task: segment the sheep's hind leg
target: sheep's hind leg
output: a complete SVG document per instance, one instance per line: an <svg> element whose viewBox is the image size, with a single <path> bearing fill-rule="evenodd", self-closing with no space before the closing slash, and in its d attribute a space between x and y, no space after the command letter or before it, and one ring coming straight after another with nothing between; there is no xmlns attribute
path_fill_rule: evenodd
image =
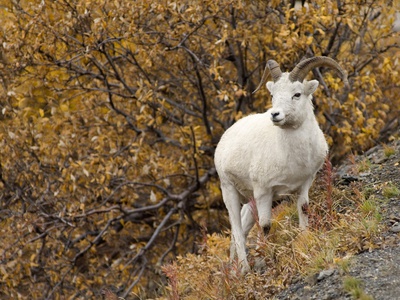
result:
<svg viewBox="0 0 400 300"><path fill-rule="evenodd" d="M241 210L241 219L242 225L244 232L246 239L250 231L254 225L255 224L255 220L253 214L250 204L244 204Z"/></svg>
<svg viewBox="0 0 400 300"><path fill-rule="evenodd" d="M243 273L249 272L250 268L247 260L246 253L246 240L241 221L241 210L240 195L236 189L232 185L226 184L221 184L222 193L224 202L227 208L231 225L232 236L231 247L231 252L230 254L231 262L234 258L236 252Z"/></svg>
<svg viewBox="0 0 400 300"><path fill-rule="evenodd" d="M247 238L250 231L254 225L255 224L255 220L253 214L251 206L247 203L242 206L241 213L241 221L245 239L247 242ZM236 247L235 244L233 237L232 236L230 247L231 258L230 256L231 261L233 261ZM242 204L245 200L245 196L244 198L241 194L240 196L241 202ZM246 245L246 252L248 255L248 249Z"/></svg>

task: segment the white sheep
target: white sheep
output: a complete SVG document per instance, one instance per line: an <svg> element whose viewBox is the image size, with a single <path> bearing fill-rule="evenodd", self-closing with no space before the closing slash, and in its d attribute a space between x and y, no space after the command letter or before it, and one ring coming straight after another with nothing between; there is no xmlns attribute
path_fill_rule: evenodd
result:
<svg viewBox="0 0 400 300"><path fill-rule="evenodd" d="M282 73L277 62L269 59L263 75L262 81L256 91L264 84L266 71L268 67L274 81L269 81L266 85L272 96L272 108L264 113L250 115L239 120L224 133L215 151L215 166L220 178L223 199L228 211L231 225L232 236L230 252L231 261L237 256L244 274L250 270L246 255L246 241L248 233L255 223L248 201L252 196L255 200L258 212L258 219L261 227L268 233L271 221L272 201L280 194L298 192L297 204L300 228L305 229L308 224L307 212L309 199L308 192L317 171L321 168L328 151L327 143L314 115L312 101L312 93L318 88L318 81L314 80L308 81L304 80L308 72L316 67L325 66L333 68L340 73L343 81L348 86L346 72L333 59L326 57L315 57L301 61L291 72Z"/></svg>

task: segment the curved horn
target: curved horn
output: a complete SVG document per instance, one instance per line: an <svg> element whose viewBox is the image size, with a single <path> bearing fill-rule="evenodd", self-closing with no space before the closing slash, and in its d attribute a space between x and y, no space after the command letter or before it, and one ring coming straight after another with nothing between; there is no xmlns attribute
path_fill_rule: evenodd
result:
<svg viewBox="0 0 400 300"><path fill-rule="evenodd" d="M341 78L347 88L349 85L346 72L336 61L331 58L322 56L317 56L319 57L314 57L304 60L297 64L295 68L292 71L289 76L289 80L293 82L298 81L302 82L308 73L308 72L317 67L324 66L332 68L336 70L340 74Z"/></svg>
<svg viewBox="0 0 400 300"><path fill-rule="evenodd" d="M256 90L253 91L253 94L257 92L265 82L267 77L267 70L268 68L270 72L274 82L275 82L281 77L282 73L280 69L279 64L274 60L268 60L263 73L261 81L256 89Z"/></svg>
<svg viewBox="0 0 400 300"><path fill-rule="evenodd" d="M274 82L278 81L282 74L281 70L280 69L279 64L274 60L268 60L267 65L269 69Z"/></svg>

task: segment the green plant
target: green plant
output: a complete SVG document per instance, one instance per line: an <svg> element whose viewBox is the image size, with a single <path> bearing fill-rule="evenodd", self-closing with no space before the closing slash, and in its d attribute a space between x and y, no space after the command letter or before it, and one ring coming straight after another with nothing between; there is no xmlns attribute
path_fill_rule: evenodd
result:
<svg viewBox="0 0 400 300"><path fill-rule="evenodd" d="M336 260L336 264L339 268L339 269L342 273L347 274L349 272L351 264L351 262L350 258L342 258L344 259L340 259Z"/></svg>
<svg viewBox="0 0 400 300"><path fill-rule="evenodd" d="M354 299L365 300L373 300L373 298L365 293L363 290L363 288L361 280L351 276L346 276L343 281L343 286L346 291L351 294Z"/></svg>
<svg viewBox="0 0 400 300"><path fill-rule="evenodd" d="M382 190L382 193L385 198L390 198L395 197L399 195L400 195L400 191L398 187L391 182L388 182L387 185L384 186Z"/></svg>
<svg viewBox="0 0 400 300"><path fill-rule="evenodd" d="M387 157L388 158L396 153L396 148L392 146L389 146L385 144L382 144L385 157Z"/></svg>
<svg viewBox="0 0 400 300"><path fill-rule="evenodd" d="M369 186L365 186L363 189L364 198L367 200L372 196L375 191L375 189L373 187Z"/></svg>
<svg viewBox="0 0 400 300"><path fill-rule="evenodd" d="M361 212L366 216L375 215L380 212L376 202L374 199L369 199L362 202L360 208Z"/></svg>
<svg viewBox="0 0 400 300"><path fill-rule="evenodd" d="M364 158L363 160L358 163L358 172L360 173L365 172L370 170L372 165L371 161L367 158Z"/></svg>

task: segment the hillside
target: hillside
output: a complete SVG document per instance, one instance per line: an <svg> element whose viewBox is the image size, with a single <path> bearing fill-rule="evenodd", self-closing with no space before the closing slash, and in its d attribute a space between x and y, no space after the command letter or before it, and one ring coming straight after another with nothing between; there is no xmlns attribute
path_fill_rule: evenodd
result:
<svg viewBox="0 0 400 300"><path fill-rule="evenodd" d="M227 299L396 299L400 292L400 153L400 141L398 140L388 145L376 146L361 156L351 158L333 172L334 184L332 193L333 202L332 223L330 227L321 215L315 214L314 217L321 218L318 222L314 219L308 236L298 232L285 222L293 216L290 208L277 208L274 214L276 230L263 241L254 236L252 241L256 246L250 244L250 257L253 256L254 272L243 277L238 273L237 266L229 264L227 260L228 239L224 236L207 236L203 254L177 258L178 262L164 268L164 272L170 277L167 299ZM277 239L276 234L286 235L285 239ZM289 213L285 221L280 212ZM273 255L274 257L262 257L262 255ZM317 178L317 185L322 183ZM315 224L322 227L316 229ZM354 207L354 201L359 201ZM321 202L313 205L320 206Z"/></svg>
<svg viewBox="0 0 400 300"><path fill-rule="evenodd" d="M370 170L353 179L362 180L364 186L371 186L373 195L382 201L380 205L380 212L382 216L382 230L379 236L379 249L362 252L352 258L348 267L345 272L336 268L326 270L312 275L289 286L288 289L277 295L277 299L351 299L350 294L356 299L366 299L357 294L362 290L373 299L397 299L400 294L400 199L398 191L390 195L384 195L382 188L375 188L391 182L395 187L400 188L400 142L393 143L394 154L389 157L385 156L385 149L381 146L375 147L357 159L360 161L366 158L372 163ZM340 170L344 176L347 166L343 166Z"/></svg>

